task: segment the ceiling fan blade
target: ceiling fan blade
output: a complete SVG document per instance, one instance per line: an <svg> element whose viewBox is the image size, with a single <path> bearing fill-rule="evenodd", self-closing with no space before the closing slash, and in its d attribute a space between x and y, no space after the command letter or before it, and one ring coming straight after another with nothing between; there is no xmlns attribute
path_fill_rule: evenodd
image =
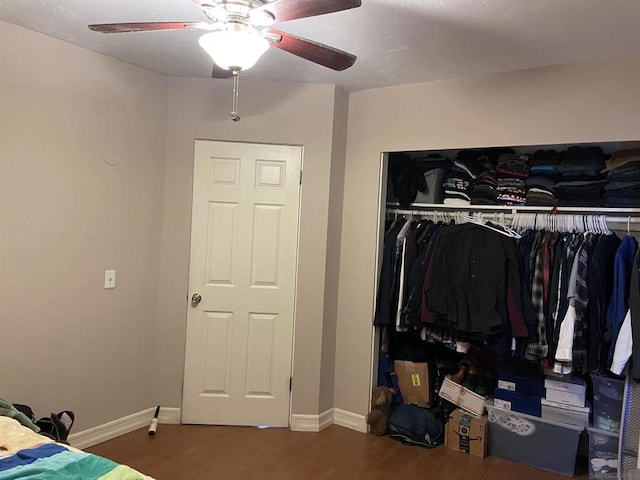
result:
<svg viewBox="0 0 640 480"><path fill-rule="evenodd" d="M102 24L96 24L87 26L90 30L102 33L121 33L136 32L151 31L174 30L206 30L210 29L208 24L200 22L137 22L135 23L124 23Z"/></svg>
<svg viewBox="0 0 640 480"><path fill-rule="evenodd" d="M271 44L273 46L315 63L337 71L345 70L353 65L357 57L341 50L306 39L272 29L266 29L262 31L272 35L281 37L281 41Z"/></svg>
<svg viewBox="0 0 640 480"><path fill-rule="evenodd" d="M214 62L212 70L212 78L223 79L229 78L233 77L233 71L231 70L224 69L220 67L216 64Z"/></svg>
<svg viewBox="0 0 640 480"><path fill-rule="evenodd" d="M254 12L267 11L274 15L276 22L283 22L296 19L311 17L358 7L361 6L361 0L275 0L252 10Z"/></svg>

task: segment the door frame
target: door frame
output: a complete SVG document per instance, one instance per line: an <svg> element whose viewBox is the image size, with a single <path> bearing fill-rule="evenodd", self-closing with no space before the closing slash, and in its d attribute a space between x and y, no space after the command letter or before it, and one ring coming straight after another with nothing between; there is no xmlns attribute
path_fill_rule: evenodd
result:
<svg viewBox="0 0 640 480"><path fill-rule="evenodd" d="M388 152L380 152L379 161L378 203L378 212L376 230L378 233L378 240L376 245L375 260L375 273L373 289L372 308L373 314L375 314L376 308L378 285L382 266L384 246L384 230L386 210L386 201L388 174ZM373 315L371 319L371 351L370 366L369 387L368 396L372 394L373 390L377 384L378 376L379 353L380 329L375 326L373 320Z"/></svg>

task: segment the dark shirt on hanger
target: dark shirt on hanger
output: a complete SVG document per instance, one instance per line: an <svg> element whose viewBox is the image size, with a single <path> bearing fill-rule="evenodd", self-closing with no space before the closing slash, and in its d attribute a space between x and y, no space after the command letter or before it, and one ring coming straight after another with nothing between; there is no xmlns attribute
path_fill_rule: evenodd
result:
<svg viewBox="0 0 640 480"><path fill-rule="evenodd" d="M612 293L613 283L613 273L614 259L621 242L620 238L615 234L601 235L594 250L588 271L588 284L589 306L587 310L589 330L587 371L603 371L607 368L605 362L608 349L603 348L604 334L607 305Z"/></svg>
<svg viewBox="0 0 640 480"><path fill-rule="evenodd" d="M449 226L441 232L433 259L433 281L427 287L426 294L428 309L432 311L446 316L450 325L458 330L491 334L510 329L513 337L528 337L528 331L523 317L520 267L518 254L514 239L473 223Z"/></svg>
<svg viewBox="0 0 640 480"><path fill-rule="evenodd" d="M375 315L374 320L374 324L379 326L392 324L394 321L394 311L393 298L397 300L396 261L396 241L399 233L404 223L403 221L398 221L389 229L384 238L383 259L378 290Z"/></svg>

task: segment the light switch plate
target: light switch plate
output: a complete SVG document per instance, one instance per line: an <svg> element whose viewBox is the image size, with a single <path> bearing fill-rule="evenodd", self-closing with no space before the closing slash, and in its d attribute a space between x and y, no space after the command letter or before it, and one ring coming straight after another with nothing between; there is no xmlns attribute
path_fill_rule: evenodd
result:
<svg viewBox="0 0 640 480"><path fill-rule="evenodd" d="M110 289L115 288L116 282L116 270L105 270L104 284L104 288L106 289Z"/></svg>

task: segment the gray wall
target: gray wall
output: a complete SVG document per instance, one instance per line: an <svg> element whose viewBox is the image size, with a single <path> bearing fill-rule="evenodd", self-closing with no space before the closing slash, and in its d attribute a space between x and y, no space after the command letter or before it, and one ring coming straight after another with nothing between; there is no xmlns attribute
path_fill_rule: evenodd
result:
<svg viewBox="0 0 640 480"><path fill-rule="evenodd" d="M0 395L14 402L30 404L39 417L67 408L77 412L76 432L148 408L154 404L155 334L164 179L168 81L162 76L0 21ZM104 269L116 269L117 287L112 290L104 290ZM119 165L109 166L103 158L113 163L120 156Z"/></svg>

